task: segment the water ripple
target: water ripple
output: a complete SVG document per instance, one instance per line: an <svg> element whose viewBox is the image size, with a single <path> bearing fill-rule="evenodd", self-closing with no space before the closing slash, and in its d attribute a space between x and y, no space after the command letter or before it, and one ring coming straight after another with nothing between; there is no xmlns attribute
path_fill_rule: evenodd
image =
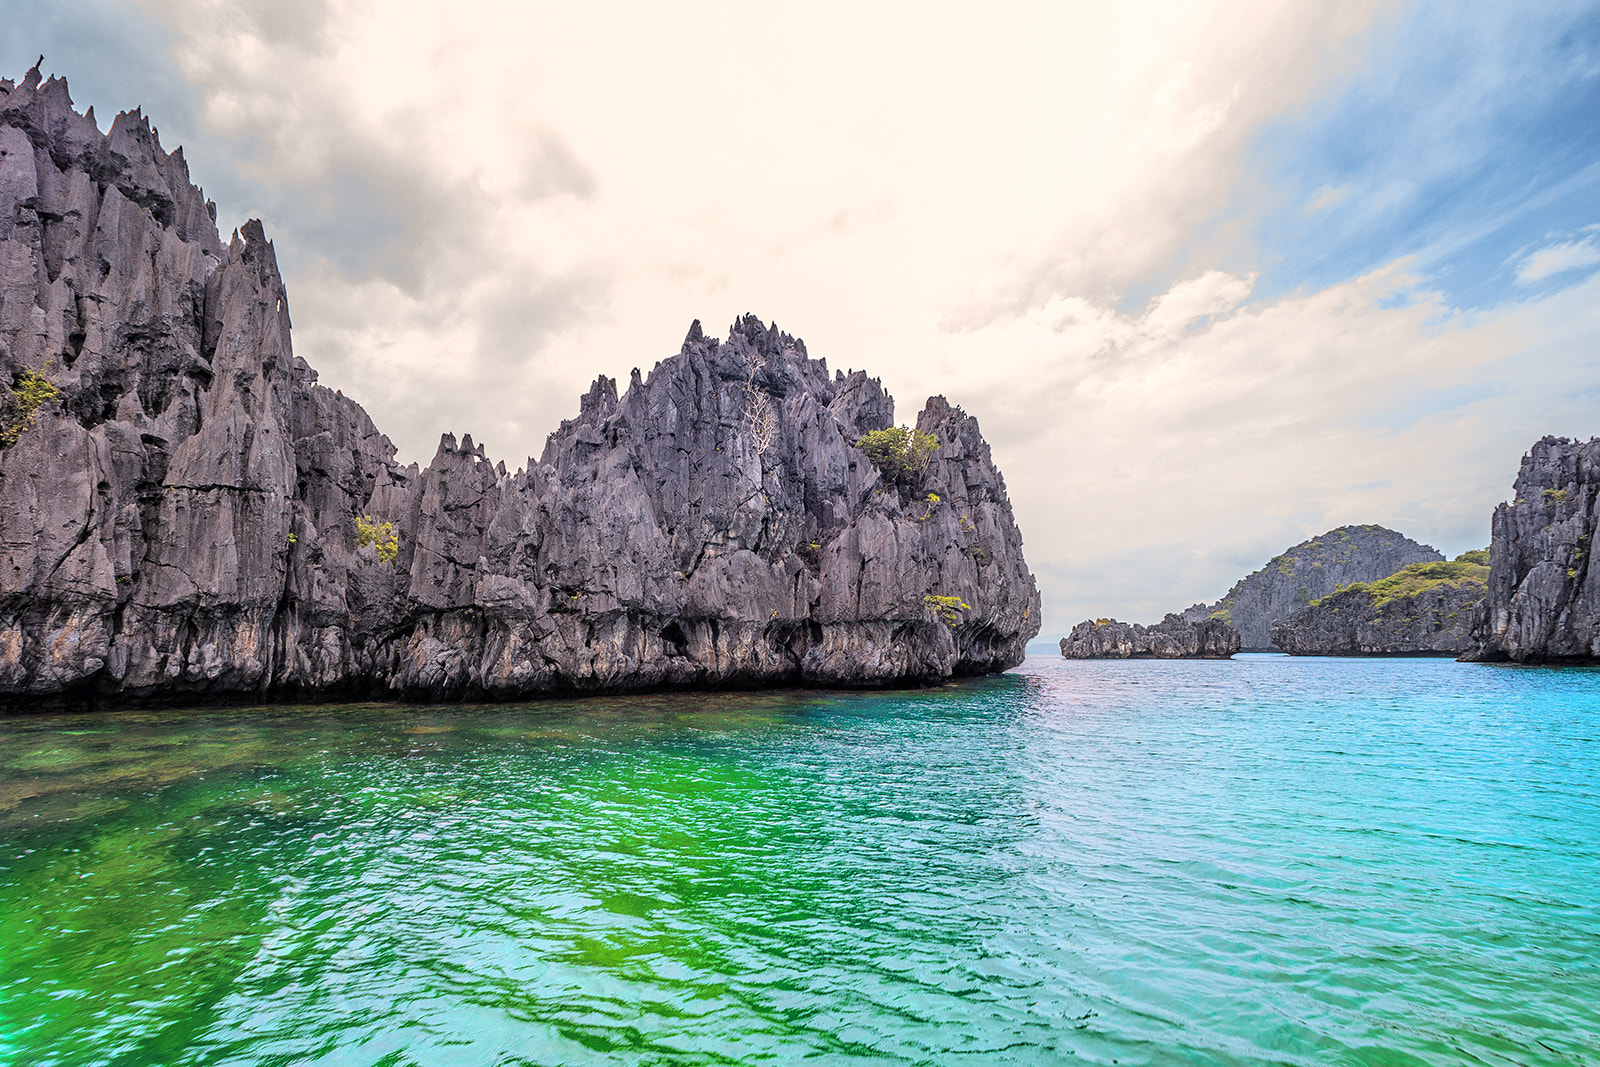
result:
<svg viewBox="0 0 1600 1067"><path fill-rule="evenodd" d="M494 707L309 707L0 719L0 1062L26 1064L418 1065L827 1063L1536 1064L1600 1062L1600 673L1489 668L1436 661L1320 661L1246 655L1231 663L1075 663L1043 658L1006 677L916 693L679 695Z"/></svg>

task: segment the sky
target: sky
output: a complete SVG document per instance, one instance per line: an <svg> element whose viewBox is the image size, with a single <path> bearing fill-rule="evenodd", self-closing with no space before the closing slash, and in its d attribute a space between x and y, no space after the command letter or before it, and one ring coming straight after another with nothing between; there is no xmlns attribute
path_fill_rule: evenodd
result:
<svg viewBox="0 0 1600 1067"><path fill-rule="evenodd" d="M295 347L330 385L361 401L407 461L428 462L443 432L468 433L513 469L535 455L597 374L623 378L675 353L694 318L716 333L748 311L805 340L811 356L881 377L906 422L936 393L977 416L1002 471L1044 599L1046 635L1100 615L1145 622L1208 600L1288 546L1343 523L1383 523L1452 555L1487 544L1492 507L1508 497L1520 457L1538 437L1600 435L1600 1L1260 3L534 3L289 0L0 0L0 75L19 79L39 55L107 129L115 112L141 106L215 202L223 232L259 216L274 240L291 298Z"/></svg>

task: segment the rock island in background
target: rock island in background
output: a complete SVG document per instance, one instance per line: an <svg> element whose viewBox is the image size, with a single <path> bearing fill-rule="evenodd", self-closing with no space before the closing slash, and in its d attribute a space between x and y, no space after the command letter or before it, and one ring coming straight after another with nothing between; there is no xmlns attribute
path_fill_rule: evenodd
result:
<svg viewBox="0 0 1600 1067"><path fill-rule="evenodd" d="M1240 651L1277 651L1276 628L1301 609L1353 583L1381 580L1408 563L1442 561L1444 557L1431 547L1416 542L1395 531L1374 525L1339 527L1290 548L1238 582L1216 604L1195 604L1180 614L1168 614L1162 622L1148 628L1111 619L1085 620L1060 642L1062 654L1069 658L1227 658Z"/></svg>
<svg viewBox="0 0 1600 1067"><path fill-rule="evenodd" d="M1067 659L1226 659L1240 651L1240 636L1237 630L1218 620L1190 621L1169 613L1162 622L1148 627L1105 619L1080 622L1060 643L1061 654Z"/></svg>
<svg viewBox="0 0 1600 1067"><path fill-rule="evenodd" d="M1489 552L1476 549L1451 562L1413 563L1378 581L1353 583L1317 600L1272 627L1273 644L1294 655L1458 655L1476 646L1470 628L1485 595Z"/></svg>
<svg viewBox="0 0 1600 1067"><path fill-rule="evenodd" d="M1245 651L1276 651L1271 628L1304 606L1351 583L1377 581L1412 563L1441 562L1446 557L1430 546L1421 544L1391 529L1371 524L1342 526L1291 547L1234 585L1222 599L1211 605L1196 604L1182 613L1187 620L1219 619L1239 630Z"/></svg>

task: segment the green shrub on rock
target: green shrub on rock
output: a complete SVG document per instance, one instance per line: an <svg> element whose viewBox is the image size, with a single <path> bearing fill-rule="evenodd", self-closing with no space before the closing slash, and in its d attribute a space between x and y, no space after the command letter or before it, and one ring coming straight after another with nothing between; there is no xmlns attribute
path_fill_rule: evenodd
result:
<svg viewBox="0 0 1600 1067"><path fill-rule="evenodd" d="M17 374L11 387L0 395L0 448L10 447L34 424L39 408L45 404L58 402L63 394L46 379L30 370L24 369Z"/></svg>
<svg viewBox="0 0 1600 1067"><path fill-rule="evenodd" d="M1382 579L1370 582L1356 582L1338 587L1334 594L1311 602L1311 606L1317 606L1335 595L1352 592L1368 594L1374 607L1382 607L1395 600L1414 597L1441 587L1459 588L1468 583L1482 589L1488 578L1489 566L1466 559L1459 559L1451 562L1432 562L1411 564ZM1475 557L1477 551L1462 555Z"/></svg>
<svg viewBox="0 0 1600 1067"><path fill-rule="evenodd" d="M906 473L919 472L926 468L941 444L936 435L919 431L905 426L892 426L881 430L869 431L856 440L855 447L865 453L874 466L892 477Z"/></svg>
<svg viewBox="0 0 1600 1067"><path fill-rule="evenodd" d="M969 605L956 596L945 596L929 594L923 598L926 609L937 615L949 625L954 626L961 622L961 611L972 610Z"/></svg>
<svg viewBox="0 0 1600 1067"><path fill-rule="evenodd" d="M358 548L371 544L376 544L379 563L390 564L396 559L398 552L398 534L392 521L376 522L372 516L356 516L357 544Z"/></svg>

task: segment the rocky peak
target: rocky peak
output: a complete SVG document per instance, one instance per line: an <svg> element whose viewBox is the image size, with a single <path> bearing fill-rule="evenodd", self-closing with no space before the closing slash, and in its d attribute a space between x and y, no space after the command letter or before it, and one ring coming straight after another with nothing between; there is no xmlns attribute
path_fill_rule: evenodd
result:
<svg viewBox="0 0 1600 1067"><path fill-rule="evenodd" d="M1420 544L1393 530L1371 524L1341 526L1290 548L1236 584L1221 600L1210 606L1208 615L1225 620L1241 632L1244 650L1272 650L1271 627L1314 600L1332 593L1340 586L1384 578L1409 563L1443 561L1443 555L1430 546Z"/></svg>
<svg viewBox="0 0 1600 1067"><path fill-rule="evenodd" d="M718 342L693 323L679 351L619 388L602 375L546 443L543 456L512 476L467 435L444 434L428 467L396 465L393 446L356 402L324 386L292 349L288 297L264 225L251 219L222 244L211 207L140 111L121 114L106 135L71 107L65 84L32 71L20 85L0 81L0 374L39 373L61 390L63 400L0 454L0 699L31 708L43 700L174 700L362 695L490 698L666 686L914 684L1008 668L1038 629L1038 597L1001 478L974 418L934 397L917 418L941 447L914 480L887 478L853 444L863 432L893 424L894 402L864 371L831 375L798 339L747 314Z"/></svg>

